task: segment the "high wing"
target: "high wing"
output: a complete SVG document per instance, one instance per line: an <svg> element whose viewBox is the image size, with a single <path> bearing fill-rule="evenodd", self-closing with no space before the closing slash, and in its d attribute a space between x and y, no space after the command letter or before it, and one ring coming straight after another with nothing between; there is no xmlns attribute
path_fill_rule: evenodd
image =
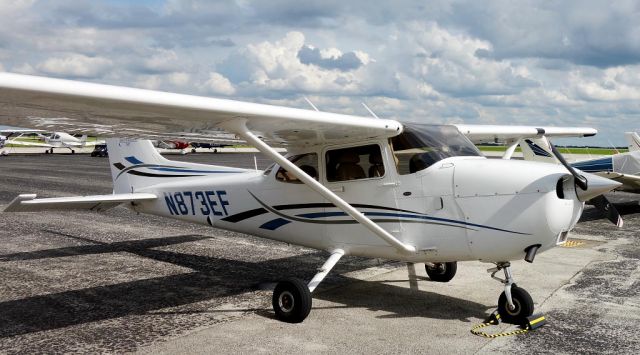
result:
<svg viewBox="0 0 640 355"><path fill-rule="evenodd" d="M154 139L159 136L180 138L189 135L191 140L212 138L207 132L219 132L224 122L246 120L246 127L271 145L311 145L329 142L348 142L374 138L395 136L402 131L402 125L398 121L321 112L171 93L7 73L0 73L0 121L6 124L41 127L54 127L68 131L92 132L102 136L130 136Z"/></svg>
<svg viewBox="0 0 640 355"><path fill-rule="evenodd" d="M156 195L148 193L130 193L128 194L96 195L92 196L61 197L36 199L36 194L22 194L17 197L5 208L4 212L32 212L52 209L63 210L80 210L103 211L117 206L124 203L134 203L140 201L147 201L157 199Z"/></svg>
<svg viewBox="0 0 640 355"><path fill-rule="evenodd" d="M5 143L5 144L9 145L16 145L28 147L45 147L49 148L53 147L52 145L44 143L32 142L23 141L12 139L7 139Z"/></svg>
<svg viewBox="0 0 640 355"><path fill-rule="evenodd" d="M587 137L597 135L597 130L593 128L583 127L553 127L543 126L539 127L531 126L514 126L492 125L478 125L456 124L454 125L475 144L486 143L508 143L527 138L552 137Z"/></svg>

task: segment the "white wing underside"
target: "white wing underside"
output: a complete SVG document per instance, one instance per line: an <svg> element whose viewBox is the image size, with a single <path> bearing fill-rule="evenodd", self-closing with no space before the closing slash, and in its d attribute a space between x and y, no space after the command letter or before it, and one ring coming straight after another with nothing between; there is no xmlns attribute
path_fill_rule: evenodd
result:
<svg viewBox="0 0 640 355"><path fill-rule="evenodd" d="M273 146L310 145L329 143L356 142L371 138L388 138L399 134L403 127L398 121L307 110L204 97L40 77L0 72L0 123L17 126L37 127L47 130L90 133L106 137L129 137L155 139L183 139L191 141L209 141L232 144L241 140L220 128L225 122L244 119L248 129ZM597 132L591 128L510 126L455 125L475 143L503 141L540 136L542 132L547 136L589 136Z"/></svg>
<svg viewBox="0 0 640 355"><path fill-rule="evenodd" d="M273 145L311 145L330 142L360 141L369 138L391 137L400 133L403 127L397 121L345 115L211 98L89 83L6 73L0 73L0 122L9 125L35 127L49 130L53 128L69 132L91 132L102 136L147 138L151 139L188 137L192 140L212 140L212 137L223 135L218 125L226 121L245 119L250 130Z"/></svg>
<svg viewBox="0 0 640 355"><path fill-rule="evenodd" d="M592 128L584 127L563 127L535 126L514 126L492 125L478 125L456 124L454 125L475 144L486 143L511 143L520 139L541 137L545 136L549 138L556 137L588 137L597 134L597 130Z"/></svg>

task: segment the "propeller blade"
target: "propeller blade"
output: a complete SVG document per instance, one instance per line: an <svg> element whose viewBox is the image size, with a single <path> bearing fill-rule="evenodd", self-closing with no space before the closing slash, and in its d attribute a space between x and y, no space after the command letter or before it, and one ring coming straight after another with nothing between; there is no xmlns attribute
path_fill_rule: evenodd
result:
<svg viewBox="0 0 640 355"><path fill-rule="evenodd" d="M623 220L621 216L615 207L603 194L592 199L591 203L607 217L607 219L617 226L619 228L623 228Z"/></svg>
<svg viewBox="0 0 640 355"><path fill-rule="evenodd" d="M550 141L549 144L552 152L555 156L566 169L573 175L575 180L575 184L583 190L587 191L588 187L588 182L586 178L582 175L578 174L578 172L567 162L559 151L555 147Z"/></svg>

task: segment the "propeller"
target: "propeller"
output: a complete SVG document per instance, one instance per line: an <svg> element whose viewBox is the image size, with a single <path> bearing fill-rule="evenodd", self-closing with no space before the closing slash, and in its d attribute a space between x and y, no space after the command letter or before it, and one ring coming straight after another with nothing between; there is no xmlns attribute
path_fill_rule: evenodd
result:
<svg viewBox="0 0 640 355"><path fill-rule="evenodd" d="M600 195L590 200L591 203L599 210L604 213L607 219L620 228L623 227L623 220L617 209L614 206L604 195Z"/></svg>
<svg viewBox="0 0 640 355"><path fill-rule="evenodd" d="M620 228L623 226L623 219L615 207L602 193L612 190L611 186L618 183L611 180L600 177L596 175L589 174L593 181L591 188L589 182L585 176L578 173L574 167L569 164L551 142L549 140L549 146L553 154L560 162L571 174L574 178L575 185L580 188L582 192L576 189L576 193L581 201L585 201L588 200L606 216L608 220ZM602 179L609 180L609 183L602 181Z"/></svg>

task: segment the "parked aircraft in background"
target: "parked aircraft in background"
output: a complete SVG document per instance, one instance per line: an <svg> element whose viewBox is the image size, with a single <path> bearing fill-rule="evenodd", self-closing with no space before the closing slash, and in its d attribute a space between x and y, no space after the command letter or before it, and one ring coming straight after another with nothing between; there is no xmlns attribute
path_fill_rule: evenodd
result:
<svg viewBox="0 0 640 355"><path fill-rule="evenodd" d="M621 184L616 190L636 193L640 193L640 149L634 149L635 141L637 134L629 132L626 135L630 143L630 151L609 156L583 160L571 163L571 166L582 171L608 178L621 183ZM559 163L551 149L551 144L547 138L526 139L522 142L521 146L525 160L546 162L551 163ZM621 227L623 223L622 219L612 204L604 197L604 196L600 196L592 202L595 206L603 210L612 222Z"/></svg>
<svg viewBox="0 0 640 355"><path fill-rule="evenodd" d="M41 135L41 137L49 148L45 153L53 153L55 148L65 148L70 150L73 155L76 149L92 147L99 144L105 144L104 140L87 141L87 135L84 135L80 138L75 137L65 132L55 132L49 135Z"/></svg>
<svg viewBox="0 0 640 355"><path fill-rule="evenodd" d="M18 138L23 136L27 134L39 134L45 131L41 130L38 130L23 128L4 128L0 130L0 155L5 156L9 154L7 146L8 144L32 147L47 147L48 145L42 143L27 141L15 140Z"/></svg>
<svg viewBox="0 0 640 355"><path fill-rule="evenodd" d="M629 151L639 151L640 149L640 135L637 134L639 133L633 132L625 132L625 138L627 139L628 143L628 147Z"/></svg>
<svg viewBox="0 0 640 355"><path fill-rule="evenodd" d="M522 259L533 263L536 254L564 243L583 211L583 202L621 185L593 174L576 172L571 166L526 161L486 159L455 126L400 123L396 121L338 114L71 81L4 73L0 75L0 103L11 102L0 111L0 120L47 125L79 124L86 129L91 125L113 125L113 134L128 137L107 139L114 191L111 195L46 198L36 198L35 194L18 196L4 211L38 211L48 209L72 209L103 210L122 204L135 211L179 219L326 251L331 255L308 284L296 279L283 280L276 285L271 302L278 320L301 323L311 311L311 294L344 254L424 263L431 280L446 282L455 277L457 261L476 260L495 264L490 276L504 271L503 291L497 302L502 320L520 322L533 313L534 303L528 292L514 284L510 261ZM205 132L215 126L234 134L276 162L268 170L260 171L166 160L158 154L149 141L132 140L143 132ZM493 126L486 131L518 137L555 130L551 128ZM465 134L478 136L487 132L480 126L469 126ZM594 129L574 129L573 134L593 134ZM287 146L287 156L281 155L273 146ZM29 108L38 107L36 119Z"/></svg>

